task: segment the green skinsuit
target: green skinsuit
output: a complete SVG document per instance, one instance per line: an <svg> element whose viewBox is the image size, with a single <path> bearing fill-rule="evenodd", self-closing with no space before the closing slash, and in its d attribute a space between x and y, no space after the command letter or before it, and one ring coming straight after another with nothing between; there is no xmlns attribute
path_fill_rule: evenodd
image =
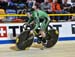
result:
<svg viewBox="0 0 75 57"><path fill-rule="evenodd" d="M31 23L33 20L35 22L35 26L34 30L38 28L40 26L41 30L44 30L44 32L47 27L50 21L50 18L49 18L47 13L41 10L36 10L38 11L33 11L31 12L32 16L29 18L28 23ZM42 20L42 22L39 21ZM41 23L41 27L40 24L40 22Z"/></svg>

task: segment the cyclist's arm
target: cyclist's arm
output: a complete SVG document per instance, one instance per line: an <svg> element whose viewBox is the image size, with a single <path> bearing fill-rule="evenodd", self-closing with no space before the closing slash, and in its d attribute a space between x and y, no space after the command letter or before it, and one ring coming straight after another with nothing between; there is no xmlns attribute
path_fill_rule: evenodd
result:
<svg viewBox="0 0 75 57"><path fill-rule="evenodd" d="M39 22L38 18L36 17L37 20L34 22L36 22L34 30L38 28L39 26Z"/></svg>
<svg viewBox="0 0 75 57"><path fill-rule="evenodd" d="M30 19L29 17L28 24L30 24L33 20L32 16Z"/></svg>
<svg viewBox="0 0 75 57"><path fill-rule="evenodd" d="M50 16L49 18L48 14L44 14L44 15L46 18L46 22L45 27L47 27L50 22Z"/></svg>
<svg viewBox="0 0 75 57"><path fill-rule="evenodd" d="M48 16L47 19L46 26L49 24L50 20L50 18Z"/></svg>
<svg viewBox="0 0 75 57"><path fill-rule="evenodd" d="M37 14L37 12L33 12L32 16L34 17L35 25L35 26L34 30L38 28L40 23L39 22L39 18Z"/></svg>

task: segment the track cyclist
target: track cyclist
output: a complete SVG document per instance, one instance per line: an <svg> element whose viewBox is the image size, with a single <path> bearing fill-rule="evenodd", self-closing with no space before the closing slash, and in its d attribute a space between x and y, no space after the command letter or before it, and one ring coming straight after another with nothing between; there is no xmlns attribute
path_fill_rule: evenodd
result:
<svg viewBox="0 0 75 57"><path fill-rule="evenodd" d="M39 37L43 38L46 37L45 31L50 21L50 19L47 13L39 9L39 5L37 4L36 4L32 7L31 14L28 14L29 20L28 19L28 24L36 23L35 24L35 26L33 30L32 29L30 33L33 33L37 28L38 30L39 25L40 26ZM40 25L41 22L41 27Z"/></svg>
<svg viewBox="0 0 75 57"><path fill-rule="evenodd" d="M39 9L39 5L37 4L35 4L32 8L27 17L29 18L28 22L26 23L24 23L24 25L23 24L25 31L22 32L16 39L16 45L19 50L26 50L26 48L30 47L32 44L35 36L36 37L37 37L38 40L37 41L38 44L42 44L41 50L45 49L43 48L48 48L52 47L56 44L58 39L59 33L57 33L58 31L51 26L49 25L50 21L50 19L47 13ZM27 26L24 26L25 24ZM50 28L50 30L47 29ZM30 29L29 30L29 28L30 28Z"/></svg>

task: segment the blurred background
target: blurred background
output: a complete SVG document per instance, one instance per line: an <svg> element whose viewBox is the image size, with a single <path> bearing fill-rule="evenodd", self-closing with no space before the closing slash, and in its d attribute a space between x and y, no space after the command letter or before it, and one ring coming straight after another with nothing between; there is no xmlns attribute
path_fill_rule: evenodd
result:
<svg viewBox="0 0 75 57"><path fill-rule="evenodd" d="M74 11L75 7L75 0L0 0L0 14L27 14L25 13L30 12L30 10L34 5L36 3L40 4L39 5L39 9L40 9L48 13L49 14L70 14L75 13L75 9ZM0 20L1 24L3 22L24 22L22 21L27 22L28 20L27 16L10 16L8 17L4 16L0 16ZM75 17L73 16L50 16L52 22L68 21L74 21L75 19Z"/></svg>

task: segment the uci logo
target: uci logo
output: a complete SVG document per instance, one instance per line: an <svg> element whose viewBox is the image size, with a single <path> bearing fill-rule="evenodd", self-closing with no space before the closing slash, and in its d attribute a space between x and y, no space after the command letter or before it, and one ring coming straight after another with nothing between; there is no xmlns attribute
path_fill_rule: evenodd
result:
<svg viewBox="0 0 75 57"><path fill-rule="evenodd" d="M0 38L3 37L7 37L7 30L6 26L0 26Z"/></svg>

